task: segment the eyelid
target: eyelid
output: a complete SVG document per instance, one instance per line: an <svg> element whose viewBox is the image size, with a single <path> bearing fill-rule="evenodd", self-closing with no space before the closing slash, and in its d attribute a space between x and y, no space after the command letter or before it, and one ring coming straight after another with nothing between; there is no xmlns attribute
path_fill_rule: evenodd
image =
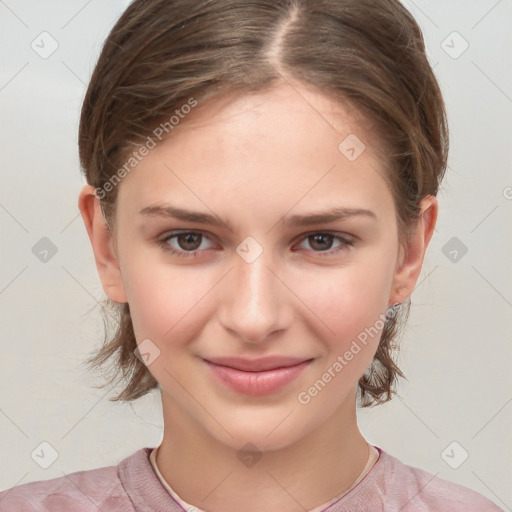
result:
<svg viewBox="0 0 512 512"><path fill-rule="evenodd" d="M169 239L174 238L182 234L200 234L203 238L208 240L213 243L215 241L211 238L215 238L215 235L206 232L198 229L177 229L179 230L174 230L166 232L165 234L158 238L158 241L162 243L166 243ZM184 252L193 253L194 251L182 251ZM200 252L202 251L194 250L196 252Z"/></svg>
<svg viewBox="0 0 512 512"><path fill-rule="evenodd" d="M347 233L328 230L317 230L300 234L293 243L293 245L306 241L310 236L319 235L329 235L341 242L341 244L333 249L323 251L305 250L321 257L328 257L334 255L343 250L347 250L355 244L357 237ZM191 258L196 257L202 252L209 249L196 249L193 251L187 251L174 248L168 242L170 239L175 238L181 234L187 234L191 233L200 235L208 240L213 241L210 237L210 233L197 229L179 229L166 232L163 236L159 237L158 242L162 249L170 253L180 257Z"/></svg>
<svg viewBox="0 0 512 512"><path fill-rule="evenodd" d="M163 250L176 255L186 257L195 257L200 253L205 251L208 249L196 249L193 251L188 251L177 249L170 245L169 240L176 238L180 235L192 233L192 234L199 235L213 243L215 243L209 235L211 235L199 229L175 229L177 230L168 231L158 238L157 241L158 244ZM201 238L201 242L203 241Z"/></svg>
<svg viewBox="0 0 512 512"><path fill-rule="evenodd" d="M205 237L210 239L210 235L213 236L215 235L206 232L199 229L189 228L191 229L179 229L166 231L161 237L158 238L164 239L168 238L182 234L187 234L191 233L196 234L200 234L204 236Z"/></svg>
<svg viewBox="0 0 512 512"><path fill-rule="evenodd" d="M325 230L320 229L318 230L313 230L302 234L296 239L300 241L314 235L321 234L326 234L331 235L334 237L343 239L349 242L354 242L358 238L348 233L334 230L325 229Z"/></svg>
<svg viewBox="0 0 512 512"><path fill-rule="evenodd" d="M340 251L347 250L351 247L355 245L356 237L343 232L332 231L328 230L316 230L301 235L299 239L298 238L298 243L305 241L311 236L318 235L329 235L341 242L341 244L334 248L325 251L321 251L307 250L308 252L312 253L321 257L327 257L337 255Z"/></svg>

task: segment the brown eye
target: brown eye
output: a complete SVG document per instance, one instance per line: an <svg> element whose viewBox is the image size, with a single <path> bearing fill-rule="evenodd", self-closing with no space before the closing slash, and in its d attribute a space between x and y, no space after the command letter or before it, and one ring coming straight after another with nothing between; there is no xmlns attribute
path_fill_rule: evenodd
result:
<svg viewBox="0 0 512 512"><path fill-rule="evenodd" d="M323 232L317 232L305 236L301 243L303 249L307 249L312 252L322 256L332 256L341 251L350 249L354 244L353 238L348 235L346 236L337 233ZM303 247L306 242L309 247Z"/></svg>
<svg viewBox="0 0 512 512"><path fill-rule="evenodd" d="M192 251L198 249L201 244L202 236L200 233L184 233L176 235L176 239L178 244L181 249L188 251Z"/></svg>
<svg viewBox="0 0 512 512"><path fill-rule="evenodd" d="M162 239L158 241L159 246L166 251L176 256L189 257L197 257L206 249L212 248L210 239L200 232L188 231L169 233Z"/></svg>
<svg viewBox="0 0 512 512"><path fill-rule="evenodd" d="M319 233L321 234L316 234L308 236L308 240L311 246L314 250L323 251L331 249L335 236L327 233Z"/></svg>

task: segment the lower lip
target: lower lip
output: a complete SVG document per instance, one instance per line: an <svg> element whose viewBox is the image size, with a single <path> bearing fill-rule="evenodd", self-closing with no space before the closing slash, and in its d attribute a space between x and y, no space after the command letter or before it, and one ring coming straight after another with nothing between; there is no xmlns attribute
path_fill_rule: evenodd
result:
<svg viewBox="0 0 512 512"><path fill-rule="evenodd" d="M211 369L216 378L228 387L239 393L255 396L259 396L269 394L277 391L296 379L305 369L311 363L310 359L294 366L278 368L273 370L253 372L240 370L225 366L217 365L205 360L207 364Z"/></svg>

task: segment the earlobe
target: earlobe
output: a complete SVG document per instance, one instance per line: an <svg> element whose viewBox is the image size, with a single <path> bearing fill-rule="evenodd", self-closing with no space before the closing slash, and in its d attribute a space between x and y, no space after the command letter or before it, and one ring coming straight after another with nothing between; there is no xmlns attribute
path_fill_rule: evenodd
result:
<svg viewBox="0 0 512 512"><path fill-rule="evenodd" d="M412 293L415 287L420 274L426 250L433 234L437 219L438 209L437 199L430 195L423 198L421 202L421 212L414 232L410 234L407 240L406 247L401 247L399 261L401 262L396 270L393 281L392 292L389 299L389 305L400 302L406 301Z"/></svg>
<svg viewBox="0 0 512 512"><path fill-rule="evenodd" d="M92 247L98 272L104 291L111 300L118 303L126 303L127 299L118 260L115 249L114 234L105 221L99 199L94 195L95 189L91 185L85 185L79 195L78 206L88 234Z"/></svg>

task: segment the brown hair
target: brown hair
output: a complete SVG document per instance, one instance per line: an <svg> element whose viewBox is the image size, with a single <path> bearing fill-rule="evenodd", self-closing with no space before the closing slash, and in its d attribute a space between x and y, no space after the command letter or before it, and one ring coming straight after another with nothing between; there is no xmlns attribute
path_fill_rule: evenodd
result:
<svg viewBox="0 0 512 512"><path fill-rule="evenodd" d="M333 98L349 102L376 125L386 152L389 184L394 198L401 243L413 229L418 218L420 201L427 195L436 195L446 168L448 133L444 104L438 84L426 56L422 33L414 19L398 0L161 0L134 0L114 26L104 44L83 102L79 131L80 161L88 182L98 190L107 221L114 220L117 187L112 178L120 178L130 170L120 171L130 149L148 143L158 124L187 104L231 92L249 93L265 89L288 77L316 87ZM116 363L108 381L125 381L124 389L113 400L134 400L159 385L147 368L135 355L136 343L128 305L107 302L120 322L112 337L106 332L105 345L87 362L98 368L112 357ZM405 320L396 310L386 320L374 360L359 381L359 398L362 407L391 400L397 377L403 375L391 356L398 345L397 334L410 312L407 306Z"/></svg>

